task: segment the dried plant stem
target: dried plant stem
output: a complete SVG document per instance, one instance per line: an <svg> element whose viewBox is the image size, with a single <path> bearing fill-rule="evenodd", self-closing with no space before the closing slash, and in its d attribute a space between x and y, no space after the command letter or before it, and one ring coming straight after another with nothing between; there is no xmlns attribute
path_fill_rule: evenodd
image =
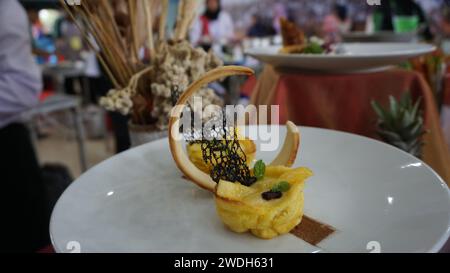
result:
<svg viewBox="0 0 450 273"><path fill-rule="evenodd" d="M153 20L152 11L151 0L143 0L144 2L145 19L146 23L147 31L147 41L151 59L153 59L155 55L155 49L153 35Z"/></svg>
<svg viewBox="0 0 450 273"><path fill-rule="evenodd" d="M168 12L169 5L168 0L162 0L162 6L159 24L159 39L160 43L166 40L166 28Z"/></svg>
<svg viewBox="0 0 450 273"><path fill-rule="evenodd" d="M118 41L120 41L120 46L123 52L126 52L125 47L126 49L126 47L122 38L121 37L120 31L118 26L115 20L114 13L113 9L108 1L109 0L102 0L101 4L107 13L108 17L108 20L110 20L112 28L113 28L114 38Z"/></svg>
<svg viewBox="0 0 450 273"><path fill-rule="evenodd" d="M183 22L184 14L185 10L184 8L185 4L185 0L180 0L178 8L178 12L177 17L176 24L174 32L174 39L177 41L180 35L181 26Z"/></svg>
<svg viewBox="0 0 450 273"><path fill-rule="evenodd" d="M109 27L113 24L104 24L103 21L111 19L104 11L92 3L94 2L86 2L81 9L80 14L85 14L85 22L88 27L88 29L92 34L100 46L102 54L112 63L112 67L116 70L116 74L119 82L123 86L127 83L129 78L134 74L134 70L129 62L120 45L120 37L115 37L113 28ZM87 22L87 17L90 20Z"/></svg>
<svg viewBox="0 0 450 273"><path fill-rule="evenodd" d="M183 40L187 37L187 33L189 29L190 25L193 21L195 17L195 14L197 6L197 1L195 0L182 0L179 7L177 25L175 31L175 37L174 35L175 40L180 41L178 40Z"/></svg>
<svg viewBox="0 0 450 273"><path fill-rule="evenodd" d="M117 80L115 75L114 74L110 69L101 53L99 52L97 47L92 43L90 39L89 34L86 33L77 21L73 13L69 10L67 6L65 5L64 0L60 0L61 3L64 8L76 25L80 30L82 32L82 36L84 39L87 45L95 52L98 59L105 70L108 76L116 88L120 87L120 85Z"/></svg>
<svg viewBox="0 0 450 273"><path fill-rule="evenodd" d="M133 57L137 60L139 59L139 47L140 49L139 42L137 26L136 6L136 0L128 0L129 16L130 17L131 29L133 44L132 48L134 55Z"/></svg>
<svg viewBox="0 0 450 273"><path fill-rule="evenodd" d="M151 91L151 81L158 72L147 67L139 58L140 47L146 46L150 52L152 68L158 69L153 64L158 53L169 45L166 41L167 37L166 28L169 5L169 0L85 0L78 6L70 6L63 0L58 0L80 30L87 45L95 51L100 62L117 90L130 96L132 103L121 108L119 104L114 104L114 108L126 109L126 113L130 112L133 122L140 124L147 124L155 121L150 114L153 110L153 95ZM173 37L175 41L181 41L186 39L188 31L195 17L198 0L180 0L176 26ZM160 12L158 35L158 42L153 34L154 18L158 12ZM119 95L117 101L122 100Z"/></svg>

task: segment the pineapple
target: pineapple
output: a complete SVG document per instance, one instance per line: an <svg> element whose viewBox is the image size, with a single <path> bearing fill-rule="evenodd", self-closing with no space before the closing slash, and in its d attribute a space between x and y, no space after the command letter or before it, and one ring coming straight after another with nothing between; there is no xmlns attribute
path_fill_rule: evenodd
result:
<svg viewBox="0 0 450 273"><path fill-rule="evenodd" d="M372 106L378 117L378 128L377 132L383 141L411 154L419 158L422 158L422 148L423 144L422 137L425 133L424 126L424 122L422 116L422 112L419 108L421 103L420 99L413 105L410 92L406 92L398 102L393 96L389 96L389 109L384 109L376 101L372 101Z"/></svg>
<svg viewBox="0 0 450 273"><path fill-rule="evenodd" d="M228 228L235 232L239 233L250 232L256 236L263 239L271 239L277 236L290 232L293 228L299 224L303 216L303 206L304 202L303 195L304 183L307 178L312 176L312 172L306 168L300 168L294 169L282 166L267 166L264 178L249 187L236 183L225 181L220 181L216 190L216 207L219 216ZM262 196L263 193L268 191L281 181L289 182L290 188L279 199L267 201Z"/></svg>

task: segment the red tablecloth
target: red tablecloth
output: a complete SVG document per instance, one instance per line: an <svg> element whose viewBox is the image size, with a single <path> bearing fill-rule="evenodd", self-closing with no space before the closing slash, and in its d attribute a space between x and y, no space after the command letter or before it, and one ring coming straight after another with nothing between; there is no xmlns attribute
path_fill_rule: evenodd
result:
<svg viewBox="0 0 450 273"><path fill-rule="evenodd" d="M393 70L377 73L344 75L302 74L296 73L289 74L285 73L281 74L276 73L271 67L267 66L260 77L252 93L252 103L256 105L280 105L280 124L290 120L299 125L325 128L349 132L374 138L378 138L376 131L376 115L370 105L372 98L384 104L388 102L389 94L399 98L402 93L410 91L416 97L421 95L424 99L423 105L427 129L431 132L425 135L424 160L442 176L444 180L450 182L450 154L441 129L438 112L432 92L425 80L420 73L402 70Z"/></svg>

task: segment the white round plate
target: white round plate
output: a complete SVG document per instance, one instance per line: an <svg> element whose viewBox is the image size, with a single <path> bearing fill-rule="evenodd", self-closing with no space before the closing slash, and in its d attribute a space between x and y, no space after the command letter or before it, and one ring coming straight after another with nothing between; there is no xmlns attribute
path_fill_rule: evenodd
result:
<svg viewBox="0 0 450 273"><path fill-rule="evenodd" d="M382 70L402 63L409 59L433 52L436 48L434 46L426 44L404 43L344 43L340 45L345 49L345 54L321 54L317 55L311 54L285 54L279 53L280 46L275 46L249 49L246 53L251 56L278 69L295 69L324 72L329 73L358 73Z"/></svg>
<svg viewBox="0 0 450 273"><path fill-rule="evenodd" d="M301 127L302 137L301 151L294 166L307 166L316 173L307 183L305 193L305 214L336 228L337 232L315 247L289 234L270 240L261 240L249 234L237 234L230 231L222 224L216 213L212 194L183 179L170 154L167 139L147 144L118 155L96 166L83 175L70 186L57 203L52 215L50 227L52 242L57 252L69 252L74 249L83 252L251 252L367 252L375 245L382 252L438 252L450 235L450 200L448 187L431 169L419 160L391 146L366 138L334 131ZM269 162L277 151L258 153L257 158ZM285 127L276 126L271 130L281 129L281 138L285 133Z"/></svg>
<svg viewBox="0 0 450 273"><path fill-rule="evenodd" d="M359 32L354 32L346 33L342 34L342 39L343 37L344 42L350 43L361 42L399 42L408 43L416 41L418 36L417 32L400 33L396 33L392 31L381 31L373 33Z"/></svg>

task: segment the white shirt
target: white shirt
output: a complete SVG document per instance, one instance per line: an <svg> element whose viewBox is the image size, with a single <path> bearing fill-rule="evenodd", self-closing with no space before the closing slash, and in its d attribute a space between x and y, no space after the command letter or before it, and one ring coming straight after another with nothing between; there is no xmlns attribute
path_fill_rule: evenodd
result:
<svg viewBox="0 0 450 273"><path fill-rule="evenodd" d="M231 41L234 37L234 27L233 22L231 16L227 12L221 11L217 19L209 22L209 34L213 41L213 48L226 44ZM193 44L197 46L201 38L203 28L202 24L202 20L199 16L193 25L190 34L190 39Z"/></svg>
<svg viewBox="0 0 450 273"><path fill-rule="evenodd" d="M37 104L40 91L42 87L42 78L41 73L31 53L31 40L27 16L24 10L17 0L0 0L0 129L13 122L18 120L22 112Z"/></svg>

